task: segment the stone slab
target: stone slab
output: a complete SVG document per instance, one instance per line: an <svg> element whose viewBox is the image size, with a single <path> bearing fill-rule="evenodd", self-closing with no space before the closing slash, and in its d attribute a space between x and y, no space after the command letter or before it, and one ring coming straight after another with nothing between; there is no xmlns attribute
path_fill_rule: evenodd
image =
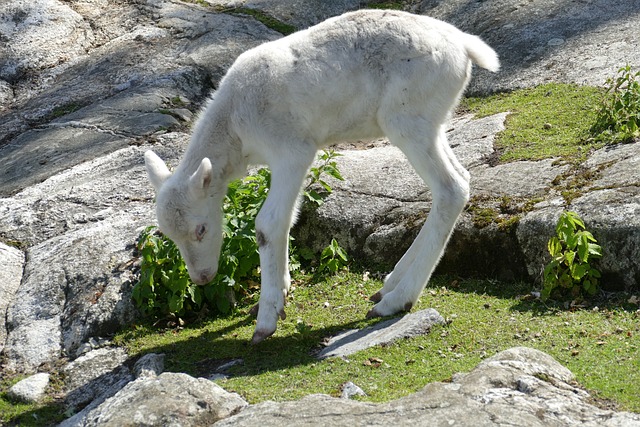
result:
<svg viewBox="0 0 640 427"><path fill-rule="evenodd" d="M316 356L320 359L332 357L345 357L362 350L379 345L387 345L399 340L428 334L435 325L445 325L445 319L434 309L424 309L398 318L390 319L360 330L350 330L339 334L333 337L327 342L326 347Z"/></svg>

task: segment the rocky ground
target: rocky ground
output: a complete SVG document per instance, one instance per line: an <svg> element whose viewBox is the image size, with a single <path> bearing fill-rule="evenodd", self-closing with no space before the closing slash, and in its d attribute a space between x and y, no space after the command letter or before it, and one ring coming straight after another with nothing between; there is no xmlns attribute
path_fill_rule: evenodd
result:
<svg viewBox="0 0 640 427"><path fill-rule="evenodd" d="M0 348L3 372L46 373L69 369L68 404L89 409L69 425L116 425L119 421L104 412L123 413L122 401L102 401L120 390L125 403L174 386L220 395L202 407L197 392L186 413L201 414L207 421L240 413L226 422L251 424L276 422L272 415L291 407L291 424L317 420L312 412L300 412L298 407L334 408L335 417L348 420L346 413L360 414L374 424L381 414L413 413L408 420L440 419L436 408L426 408L424 396L437 388L443 397L455 392L461 407L487 415L486 425L499 425L506 419L492 413L498 406L530 411L523 425L559 424L628 425L639 422L636 415L604 412L588 404L588 397L573 391L568 372L541 380L530 367L539 356L547 367L555 363L528 350L513 350L515 362L486 362L450 385L434 384L413 397L420 404L402 400L384 405L334 402L325 397L311 397L298 404L265 404L253 407L210 384L179 374L137 374L122 364L128 358L119 350L106 349L103 339L137 317L129 296L136 272L133 246L140 229L154 222L152 190L145 177L142 154L150 146L175 166L188 141L188 127L204 99L240 52L283 35L258 20L267 15L298 29L364 5L358 1L209 1L209 5L166 0L7 0L0 4L0 263ZM582 215L607 252L601 263L609 282L620 288L637 289L640 282L640 184L638 143L599 150L582 167L597 173L570 206L552 189L551 182L567 168L550 160L489 166L493 137L503 126L505 114L482 119L456 118L449 134L452 146L473 176L473 200L490 205L505 195L516 201L539 200L532 210L523 211L518 225L505 230L492 223L480 228L471 212L462 216L440 270L511 278L539 276L547 237L561 210L569 207ZM556 81L601 84L622 65L640 63L640 1L611 2L607 0L484 2L426 0L407 2L412 11L438 17L485 38L500 54L504 67L500 74L476 73L469 92L484 93ZM317 213L305 212L296 231L297 239L319 246L325 244L317 232L331 226L353 255L388 262L402 252L422 222L430 198L396 149L379 143L369 150L348 151L340 160L345 179ZM478 373L491 367L503 383L487 385ZM549 403L566 396L581 409L566 411ZM92 394L84 390L102 380L106 385ZM201 418L183 419L181 425L199 425ZM43 374L31 380L42 389ZM261 12L249 17L240 7ZM35 400L32 388L21 392Z"/></svg>

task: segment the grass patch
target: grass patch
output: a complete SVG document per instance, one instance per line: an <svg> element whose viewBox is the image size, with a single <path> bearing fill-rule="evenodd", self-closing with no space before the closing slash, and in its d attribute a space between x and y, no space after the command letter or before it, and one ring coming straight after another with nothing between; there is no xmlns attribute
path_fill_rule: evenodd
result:
<svg viewBox="0 0 640 427"><path fill-rule="evenodd" d="M599 88L569 84L550 83L536 87L498 94L483 98L468 98L462 101L462 107L482 117L502 112L511 112L506 121L506 129L497 135L495 147L500 154L499 161L504 162L523 160L539 160L548 158L561 157L567 160L580 160L588 151L602 147L604 143L595 143L591 137L590 130L596 119L598 106L602 98L603 90Z"/></svg>
<svg viewBox="0 0 640 427"><path fill-rule="evenodd" d="M598 306L570 310L529 298L529 285L499 283L491 281L459 281L442 278L433 279L416 308L433 307L452 322L447 326L435 328L429 336L406 340L390 346L373 348L354 355L347 361L340 359L318 361L311 356L326 337L345 329L362 327L380 320L365 320L365 314L371 305L367 297L380 288L381 282L354 272L342 272L336 276L309 286L310 277L298 276L286 308L288 318L280 323L276 335L255 347L248 345L254 326L254 320L248 316L248 309L242 309L224 318L205 321L179 329L158 330L147 325L139 325L119 334L114 340L134 355L156 352L166 353L166 370L207 377L220 364L233 359L242 359L243 363L230 368L231 377L218 383L227 390L238 392L251 403L269 400L291 400L313 393L339 394L342 383L353 381L369 395L364 400L376 402L387 401L415 392L431 382L450 380L452 374L472 370L482 359L514 346L528 346L547 352L575 373L579 382L599 398L612 401L622 410L640 411L640 360L638 356L640 344L640 327L638 306L627 303L628 296L623 295L597 302ZM382 360L381 365L364 362L374 357ZM247 306L256 301L257 295L246 300Z"/></svg>

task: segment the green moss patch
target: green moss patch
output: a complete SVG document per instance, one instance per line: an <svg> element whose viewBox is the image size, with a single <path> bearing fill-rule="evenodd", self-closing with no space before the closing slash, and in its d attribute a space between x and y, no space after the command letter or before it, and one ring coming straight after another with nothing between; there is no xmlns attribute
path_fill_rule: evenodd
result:
<svg viewBox="0 0 640 427"><path fill-rule="evenodd" d="M592 141L590 130L596 119L598 105L602 98L603 90L599 88L569 84L550 83L536 87L498 94L485 98L467 98L462 103L462 108L472 112L481 117L503 112L510 112L506 122L506 129L497 135L494 148L500 153L499 162L505 162L524 160L538 160L559 157L569 160L579 160L588 152L605 144Z"/></svg>

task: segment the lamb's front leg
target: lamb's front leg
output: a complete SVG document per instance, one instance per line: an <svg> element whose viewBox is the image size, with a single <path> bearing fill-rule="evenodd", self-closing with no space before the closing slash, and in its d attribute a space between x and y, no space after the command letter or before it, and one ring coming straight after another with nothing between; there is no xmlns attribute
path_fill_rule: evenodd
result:
<svg viewBox="0 0 640 427"><path fill-rule="evenodd" d="M315 151L305 158L289 158L282 162L271 166L272 170L271 184L268 196L256 219L256 237L260 254L261 276L261 292L258 307L256 328L251 343L256 344L273 334L277 327L277 319L285 319L284 305L290 284L288 257L289 230L293 221L296 204L301 186L315 153Z"/></svg>

